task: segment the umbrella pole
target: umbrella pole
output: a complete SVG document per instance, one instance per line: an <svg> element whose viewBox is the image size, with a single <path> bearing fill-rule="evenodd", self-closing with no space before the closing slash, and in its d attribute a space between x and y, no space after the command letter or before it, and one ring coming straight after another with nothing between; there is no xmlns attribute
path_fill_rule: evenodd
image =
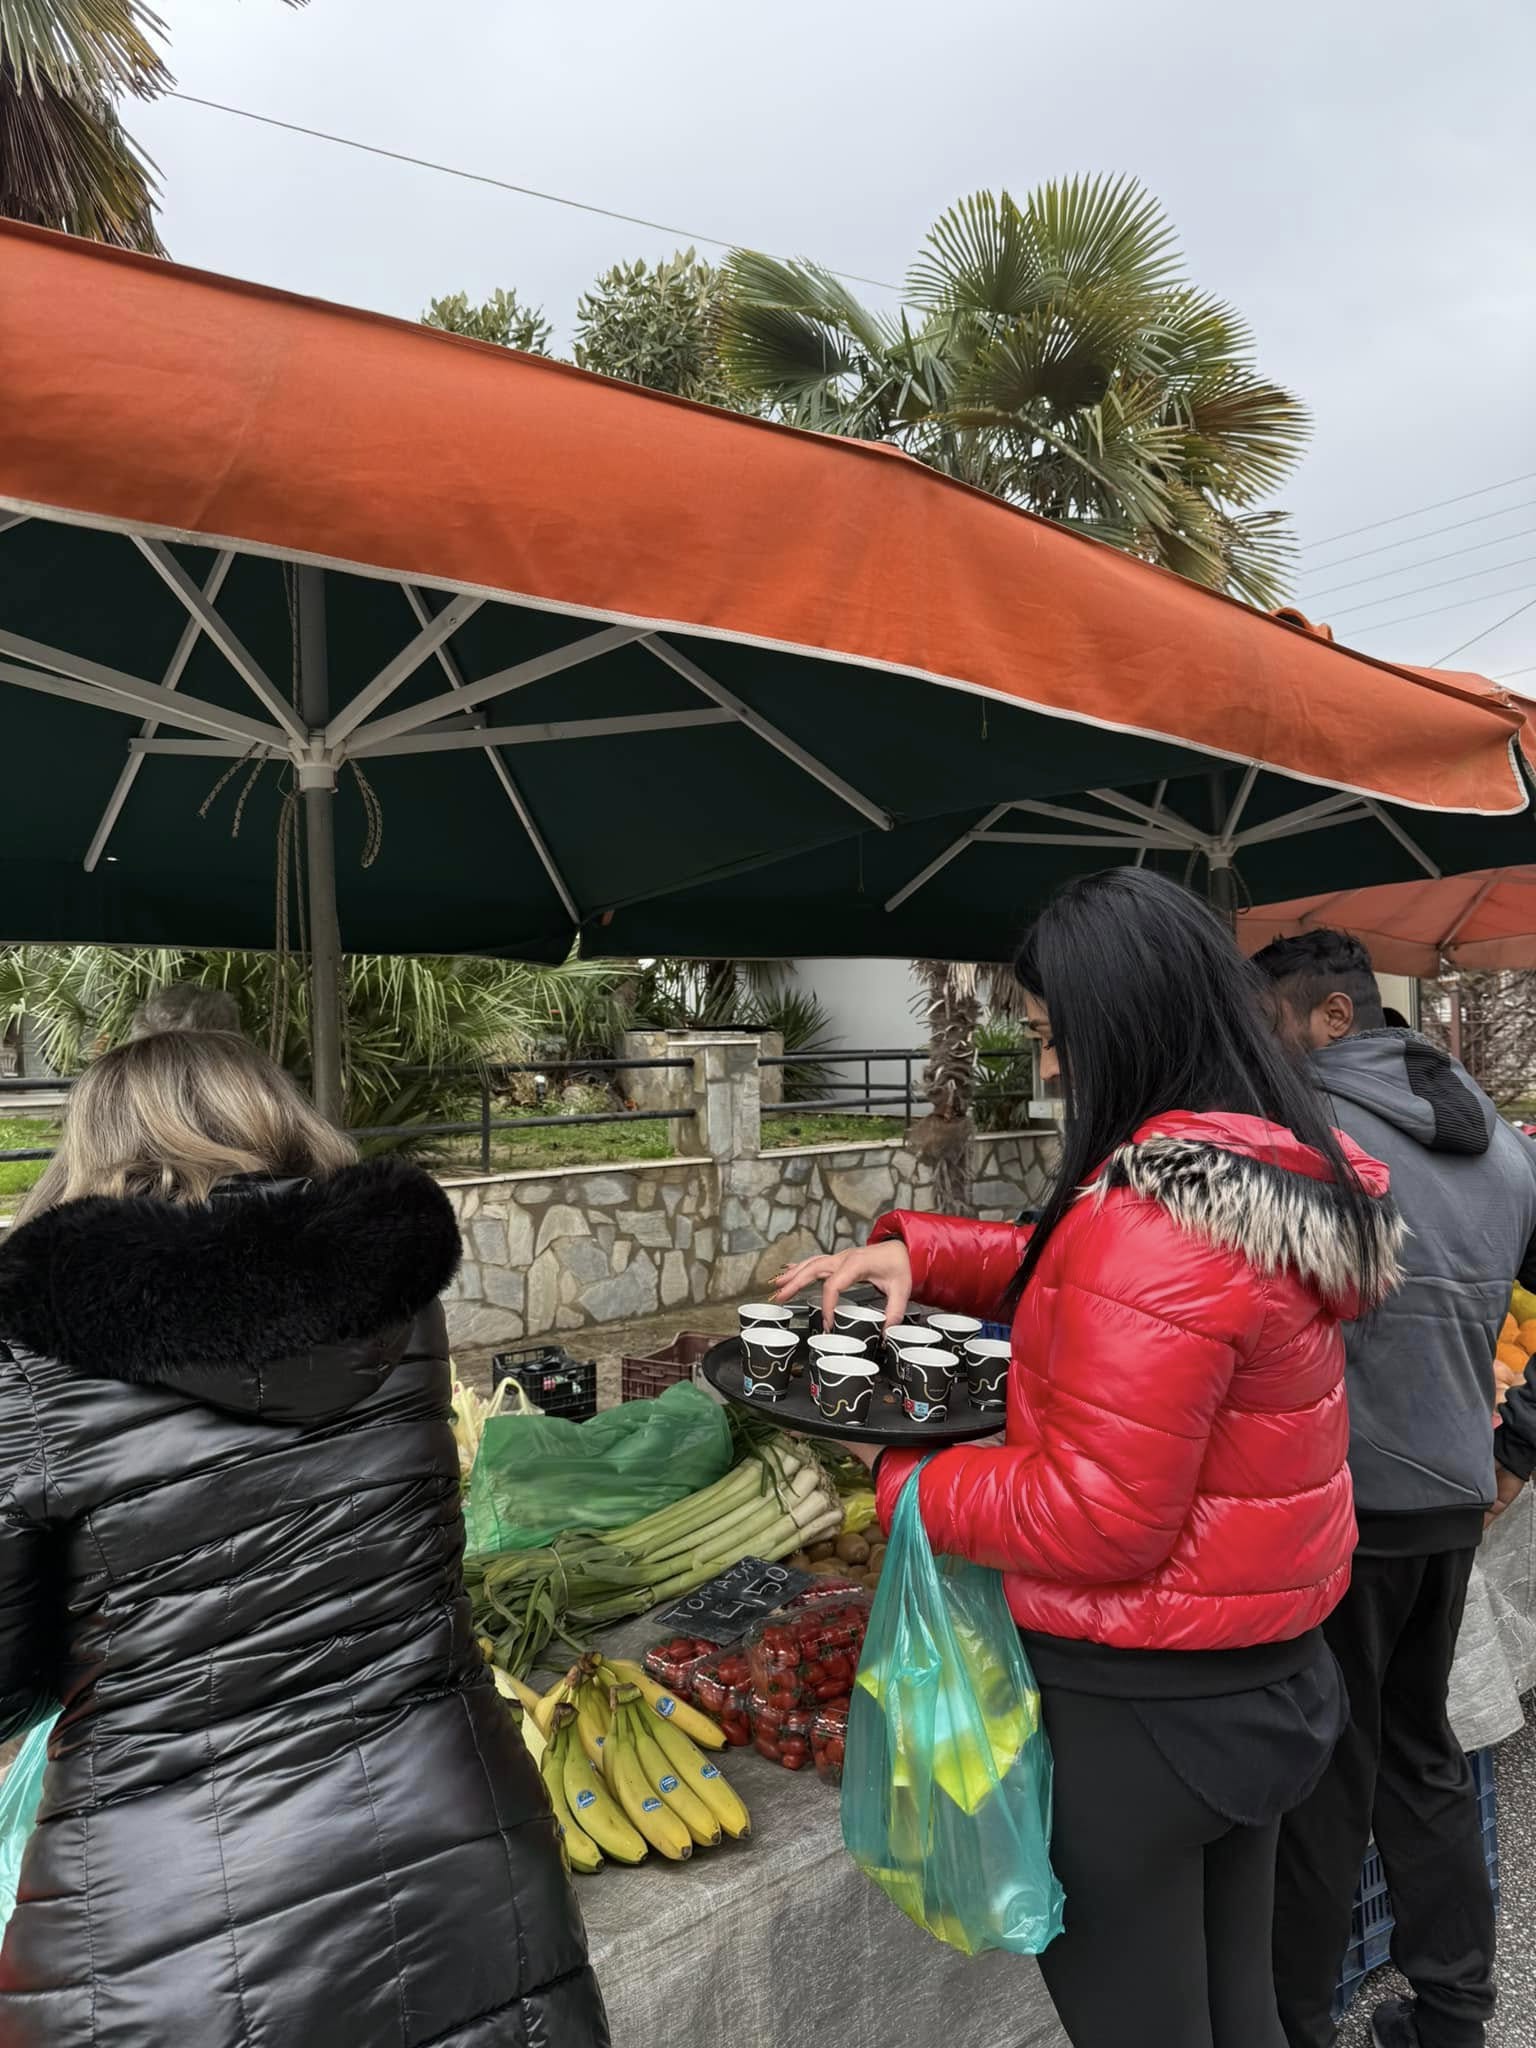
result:
<svg viewBox="0 0 1536 2048"><path fill-rule="evenodd" d="M337 902L334 823L335 769L316 765L300 768L306 844L305 880L310 944L312 1091L317 1108L333 1123L341 1123L344 1114L341 1047L342 1013L342 955ZM300 672L299 678L300 714L312 737L322 734L329 716L329 698L324 573L319 569L304 566L297 570Z"/></svg>

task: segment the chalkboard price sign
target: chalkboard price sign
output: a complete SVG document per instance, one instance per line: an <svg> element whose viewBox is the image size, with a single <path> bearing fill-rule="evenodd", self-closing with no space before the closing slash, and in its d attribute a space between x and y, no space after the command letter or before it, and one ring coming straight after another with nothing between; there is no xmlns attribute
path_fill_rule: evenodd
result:
<svg viewBox="0 0 1536 2048"><path fill-rule="evenodd" d="M653 1618L659 1628L717 1643L720 1647L737 1641L756 1621L818 1583L815 1575L749 1556Z"/></svg>

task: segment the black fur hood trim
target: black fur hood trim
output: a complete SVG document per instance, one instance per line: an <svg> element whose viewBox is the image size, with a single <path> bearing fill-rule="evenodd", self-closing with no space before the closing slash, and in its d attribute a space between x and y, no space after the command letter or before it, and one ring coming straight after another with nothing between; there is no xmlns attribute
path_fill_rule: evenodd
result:
<svg viewBox="0 0 1536 2048"><path fill-rule="evenodd" d="M0 1339L85 1371L130 1382L158 1382L185 1365L247 1370L332 1345L354 1343L411 1322L451 1281L461 1256L458 1225L448 1198L428 1175L396 1160L355 1164L323 1180L261 1185L190 1208L154 1199L88 1199L55 1208L9 1233L0 1251Z"/></svg>
<svg viewBox="0 0 1536 2048"><path fill-rule="evenodd" d="M1210 1244L1239 1253L1264 1274L1294 1271L1328 1304L1360 1305L1362 1276L1337 1185L1210 1143L1169 1136L1150 1136L1120 1147L1085 1193L1097 1197L1120 1187L1157 1204L1185 1229ZM1375 1243L1377 1299L1396 1289L1401 1277L1399 1258L1406 1230L1395 1203L1386 1194L1370 1197L1368 1212Z"/></svg>

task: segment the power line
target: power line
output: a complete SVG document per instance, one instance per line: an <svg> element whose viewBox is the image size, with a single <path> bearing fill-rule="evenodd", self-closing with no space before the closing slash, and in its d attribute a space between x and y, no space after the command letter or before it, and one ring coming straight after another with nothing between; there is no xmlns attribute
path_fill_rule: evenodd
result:
<svg viewBox="0 0 1536 2048"><path fill-rule="evenodd" d="M1528 566L1536 559L1536 555L1490 566L1479 571L1467 572L1419 587L1411 592L1394 593L1343 608L1334 613L1333 617L1347 617L1361 610L1391 604L1409 596L1415 597L1486 574L1498 573L1512 567Z"/></svg>
<svg viewBox="0 0 1536 2048"><path fill-rule="evenodd" d="M681 241L730 250L742 244L705 234L485 174L472 171L178 91L172 91L162 96L377 157L676 237ZM832 271L833 276L881 290L899 293L902 287L856 273Z"/></svg>
<svg viewBox="0 0 1536 2048"><path fill-rule="evenodd" d="M1508 681L1530 673L1536 673L1536 662L1511 671L1503 672L1492 680L1498 681Z"/></svg>
<svg viewBox="0 0 1536 2048"><path fill-rule="evenodd" d="M1495 600L1501 597L1522 594L1536 586L1526 584L1508 589L1481 594L1470 598L1465 597L1427 610L1381 622L1371 622L1357 630L1374 634L1426 617L1439 615L1448 610L1463 608L1473 604Z"/></svg>
<svg viewBox="0 0 1536 2048"><path fill-rule="evenodd" d="M1435 665L1440 665L1465 651L1477 642L1496 632L1536 606L1536 598L1531 598L1505 617L1492 624L1440 657Z"/></svg>
<svg viewBox="0 0 1536 2048"><path fill-rule="evenodd" d="M1326 573L1339 567L1420 542L1529 508L1536 503L1536 499L1517 502L1510 506L1489 511L1418 534L1375 546L1315 567L1314 573Z"/></svg>
<svg viewBox="0 0 1536 2048"><path fill-rule="evenodd" d="M1536 532L1536 526L1497 536L1409 564L1400 565L1366 575L1310 594L1307 602L1315 603L1332 595L1376 581L1412 573L1420 569L1437 565L1445 560L1459 558L1511 539L1526 537ZM1466 572L1470 575L1484 572Z"/></svg>
<svg viewBox="0 0 1536 2048"><path fill-rule="evenodd" d="M1385 519L1378 520L1313 541L1302 543L1304 550L1329 545L1336 541L1411 519L1430 512L1468 501L1517 484L1532 480L1536 475L1534 471L1520 476L1428 504Z"/></svg>

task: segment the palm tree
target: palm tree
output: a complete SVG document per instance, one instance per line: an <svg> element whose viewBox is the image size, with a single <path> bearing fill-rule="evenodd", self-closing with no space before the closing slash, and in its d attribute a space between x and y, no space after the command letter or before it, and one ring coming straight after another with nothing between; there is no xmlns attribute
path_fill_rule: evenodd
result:
<svg viewBox="0 0 1536 2048"><path fill-rule="evenodd" d="M1292 550L1283 513L1258 508L1295 465L1309 433L1306 411L1293 396L1256 373L1251 333L1233 310L1189 284L1168 218L1135 180L1090 178L1043 185L1020 204L1007 194L979 193L953 207L937 222L907 279L907 303L895 316L870 311L824 267L739 251L730 259L721 314L721 353L735 378L784 418L813 429L891 441L942 472L1200 581L1270 607L1280 601Z"/></svg>
<svg viewBox="0 0 1536 2048"><path fill-rule="evenodd" d="M969 1143L974 1127L970 1111L977 1075L977 1031L983 1017L979 970L973 965L924 958L913 963L921 984L919 1004L927 1029L928 1061L923 1076L932 1111L913 1128L914 1149L932 1161L935 1171L934 1195L937 1207L945 1213L964 1214L970 1205Z"/></svg>
<svg viewBox="0 0 1536 2048"><path fill-rule="evenodd" d="M154 221L157 190L154 165L136 147L121 124L116 103L123 98L152 99L174 83L157 46L167 26L142 0L0 0L0 215L153 254L164 254ZM284 5L303 6L308 0L284 0Z"/></svg>
<svg viewBox="0 0 1536 2048"><path fill-rule="evenodd" d="M575 1057L606 1052L630 1019L623 989L632 972L625 964L574 960L557 969L493 960L352 955L346 960L346 1120L359 1127L437 1120L466 1092L465 1072L483 1064L546 1057L550 1048ZM225 988L237 998L243 1028L295 1075L306 1076L310 1059L307 976L294 958L247 952L91 947L14 946L0 949L0 1021L30 1018L46 1062L55 1073L76 1073L97 1050L123 1039L140 1004L159 988L185 982Z"/></svg>
<svg viewBox="0 0 1536 2048"><path fill-rule="evenodd" d="M1135 180L1091 178L1044 185L1019 204L1008 194L976 193L938 220L907 279L906 304L895 316L872 312L828 269L738 250L729 262L720 315L722 357L735 378L781 418L812 429L892 442L945 474L1206 584L1269 607L1281 601L1293 552L1284 515L1260 506L1292 469L1308 437L1308 416L1298 400L1256 373L1251 334L1233 310L1189 284L1168 218ZM915 1136L936 1164L940 1207L968 1206L968 1152L980 1006L975 969L951 962L916 961L929 1037L931 1113Z"/></svg>

